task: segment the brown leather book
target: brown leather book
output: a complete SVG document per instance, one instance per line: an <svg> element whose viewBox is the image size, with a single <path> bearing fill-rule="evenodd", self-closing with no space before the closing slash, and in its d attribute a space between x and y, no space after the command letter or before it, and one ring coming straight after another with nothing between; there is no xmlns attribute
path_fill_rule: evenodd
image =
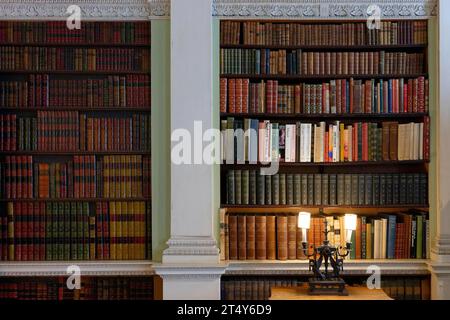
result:
<svg viewBox="0 0 450 320"><path fill-rule="evenodd" d="M238 258L238 220L237 216L231 215L229 217L229 259L232 260L237 260Z"/></svg>
<svg viewBox="0 0 450 320"><path fill-rule="evenodd" d="M275 216L266 216L266 231L267 259L270 260L275 260L276 258L276 225Z"/></svg>
<svg viewBox="0 0 450 320"><path fill-rule="evenodd" d="M246 242L246 216L244 215L239 215L237 219L237 223L238 245L238 256L239 260L246 260L247 256L246 247L247 247Z"/></svg>
<svg viewBox="0 0 450 320"><path fill-rule="evenodd" d="M247 260L254 260L256 259L255 246L255 232L256 234L255 225L255 216L248 215L247 217L246 215L246 243L247 247L246 248L246 256Z"/></svg>
<svg viewBox="0 0 450 320"><path fill-rule="evenodd" d="M288 259L291 260L295 260L297 257L297 215L290 215L289 214L287 224L288 222Z"/></svg>
<svg viewBox="0 0 450 320"><path fill-rule="evenodd" d="M391 123L389 122L383 122L382 125L382 155L383 161L389 161L390 159L390 127Z"/></svg>
<svg viewBox="0 0 450 320"><path fill-rule="evenodd" d="M267 227L266 224L266 216L256 216L255 219L255 243L256 259L259 260L265 260L267 257L267 253L266 232Z"/></svg>
<svg viewBox="0 0 450 320"><path fill-rule="evenodd" d="M389 126L389 149L390 157L389 157L391 161L397 161L398 159L398 123L396 122L391 122Z"/></svg>
<svg viewBox="0 0 450 320"><path fill-rule="evenodd" d="M277 216L276 220L277 238L277 259L280 260L287 260L288 256L288 231L287 216Z"/></svg>

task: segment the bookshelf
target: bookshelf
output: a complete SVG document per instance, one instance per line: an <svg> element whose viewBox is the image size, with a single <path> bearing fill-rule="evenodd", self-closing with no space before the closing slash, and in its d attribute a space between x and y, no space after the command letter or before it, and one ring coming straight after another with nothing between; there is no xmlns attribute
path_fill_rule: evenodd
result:
<svg viewBox="0 0 450 320"><path fill-rule="evenodd" d="M21 278L67 276L66 267L72 264L79 266L85 276L153 277L151 230L151 125L150 63L151 51L150 22L123 21L119 22L85 22L82 29L71 31L66 28L64 21L14 22L1 21L0 48L6 55L0 70L0 111L1 129L0 162L1 196L0 201L1 243L0 276ZM82 250L82 254L67 260L67 254L73 254L72 247ZM45 254L37 256L30 253L42 247ZM41 170L40 164L48 164L50 171ZM37 56L36 51L47 52L47 56ZM24 180L32 189L25 191ZM30 163L21 161L26 158L33 159ZM27 125L18 127L21 120ZM18 142L23 140L28 148ZM82 161L77 164L76 156Z"/></svg>
<svg viewBox="0 0 450 320"><path fill-rule="evenodd" d="M315 189L312 198L307 201L291 199L296 193L304 190L303 185L295 191L295 185L282 185L272 179L267 192L267 176L259 182L258 177L261 168L269 168L275 150L261 143L261 129L279 131L274 137L270 131L267 138L277 140L276 157L281 157L278 174L287 180L289 175L327 175L371 175L370 184L384 176L407 175L421 175L427 178L430 160L429 153L429 126L419 140L421 156L411 158L382 156L385 138L377 141L359 137L351 132L357 123L372 123L382 132L385 123L426 123L429 119L428 76L427 50L428 52L427 21L387 21L383 31L366 31L364 21L338 21L222 20L220 27L220 115L223 147L221 170L221 259L229 264L225 275L236 276L271 276L308 275L307 262L280 252L279 243L298 246L299 234L289 236L289 230L295 230L297 226L278 226L278 217L292 216L301 211L309 211L316 217L328 218L352 212L373 222L391 214L397 218L399 212L420 213L428 221L428 182L424 182L423 199L418 201L415 195L407 202L384 201L386 194L376 193L379 187L370 190L370 203L341 199L340 203L314 203L317 187L313 184L305 184L306 189ZM384 258L360 259L353 257L346 262L347 275L364 275L368 265L379 265L382 271L392 275L425 276L429 274L427 267L429 252L416 259L392 259ZM248 259L248 248L258 251L257 239L269 237L253 229L254 218L259 216L275 216L274 235L276 260L258 258ZM348 140L342 141L342 131L338 130L338 144L348 143L345 150L354 155L361 151L360 143L369 143L378 149L378 156L342 158L340 149L331 150L338 153L337 159L327 159L329 126L338 123L351 127ZM311 142L301 151L301 133L298 126L289 150L296 155L286 160L288 137L279 129L299 123L311 123L311 131L307 137ZM317 135L313 129L325 122L325 137ZM339 192L336 186L325 189L320 184L319 189L323 200L323 193ZM256 135L239 135L236 130L256 129ZM421 239L429 251L429 236L422 230L425 240ZM356 192L359 188L352 185L342 195ZM403 59L407 57L416 64L405 67ZM261 127L261 122L276 123L276 127ZM235 216L238 225L230 226L229 216ZM393 154L404 144L397 139ZM306 150L308 161L300 161L301 153ZM261 148L269 153L262 162ZM235 246L234 258L230 258L230 249ZM279 142L280 135L285 138L283 148ZM277 193L277 203L273 203L273 193ZM390 187L388 193L397 189L395 185ZM394 57L391 61L385 60L387 56ZM391 133L391 137L398 137L398 133ZM338 40L331 41L333 34ZM360 56L367 60L354 59ZM342 82L342 87L333 87ZM412 82L415 91L410 91ZM250 176L255 172L256 179Z"/></svg>

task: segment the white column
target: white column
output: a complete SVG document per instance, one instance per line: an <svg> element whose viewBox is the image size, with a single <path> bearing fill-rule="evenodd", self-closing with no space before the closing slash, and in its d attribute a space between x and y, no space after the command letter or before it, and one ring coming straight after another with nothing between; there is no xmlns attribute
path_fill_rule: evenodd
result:
<svg viewBox="0 0 450 320"><path fill-rule="evenodd" d="M212 128L212 91L213 57L211 0L171 0L171 125L172 135L176 132L189 132L191 137L187 140L179 138L172 142L172 149L183 141L185 147L182 154L189 163L177 164L172 157L171 172L171 233L167 248L163 253L162 264L156 267L156 271L163 277L163 299L220 299L220 276L225 270L219 264L219 253L213 231L213 166L202 163L203 147L202 138L204 130ZM194 129L195 121L203 129Z"/></svg>
<svg viewBox="0 0 450 320"><path fill-rule="evenodd" d="M432 299L450 299L450 159L450 145L449 141L450 133L450 83L447 78L450 73L450 62L448 58L450 55L450 39L448 36L448 30L450 30L450 1L439 0L438 37L438 57L429 57L432 59L438 59L438 75L437 98L437 119L438 123L436 131L437 136L437 180L431 183L437 183L438 197L438 204L436 222L436 236L434 240L431 255L430 271L432 272Z"/></svg>

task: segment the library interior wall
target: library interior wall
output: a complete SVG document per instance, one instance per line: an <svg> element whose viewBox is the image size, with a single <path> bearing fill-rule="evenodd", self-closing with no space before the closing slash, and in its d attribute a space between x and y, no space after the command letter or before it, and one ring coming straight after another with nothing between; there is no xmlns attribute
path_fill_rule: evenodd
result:
<svg viewBox="0 0 450 320"><path fill-rule="evenodd" d="M162 261L162 252L166 247L166 243L170 236L170 143L170 36L170 20L165 19L151 21L151 48L152 46L151 63L152 69L151 73L152 95L151 93L152 116L152 126L151 130L152 142L151 150L152 152L152 243L153 261L158 262Z"/></svg>

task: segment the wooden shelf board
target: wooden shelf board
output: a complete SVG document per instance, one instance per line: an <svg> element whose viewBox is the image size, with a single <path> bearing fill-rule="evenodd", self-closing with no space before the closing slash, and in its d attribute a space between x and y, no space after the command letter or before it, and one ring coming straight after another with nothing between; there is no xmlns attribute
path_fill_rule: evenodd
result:
<svg viewBox="0 0 450 320"><path fill-rule="evenodd" d="M10 108L0 107L0 112L4 111L13 112L24 112L47 111L76 111L85 112L89 111L110 112L118 112L116 111L125 112L140 112L151 113L151 107L67 107L63 106L61 107L32 107Z"/></svg>
<svg viewBox="0 0 450 320"><path fill-rule="evenodd" d="M421 160L420 160L415 161L381 161L359 162L347 162L325 163L316 163L312 162L306 163L279 163L279 167L282 168L310 167L341 167L364 166L397 166L420 165L424 165L430 162ZM269 167L269 165L265 164L258 163L256 164L222 164L221 168L226 170L233 169L251 169Z"/></svg>
<svg viewBox="0 0 450 320"><path fill-rule="evenodd" d="M95 202L99 202L114 201L121 202L144 201L152 201L151 197L131 197L123 198L111 197L107 198L103 197L94 197L92 198L68 198L56 199L52 198L47 199L39 198L38 199L34 198L28 198L22 199L24 198L8 199L0 199L0 202L18 202L16 201L23 202Z"/></svg>
<svg viewBox="0 0 450 320"><path fill-rule="evenodd" d="M407 206L403 205L395 206L341 206L309 206L293 205L251 206L236 205L232 206L224 205L220 207L228 213L243 213L265 214L269 213L272 214L297 213L301 211L307 211L313 214L339 214L350 213L374 215L381 213L394 213L403 212L411 210L428 211L430 208L422 205L412 206Z"/></svg>
<svg viewBox="0 0 450 320"><path fill-rule="evenodd" d="M353 50L388 50L405 49L409 51L414 50L424 50L429 46L426 44L409 44L387 45L274 45L242 44L220 44L221 49L272 49L293 50L297 49L306 50L324 50L331 51L340 50L344 51Z"/></svg>
<svg viewBox="0 0 450 320"><path fill-rule="evenodd" d="M311 272L309 268L307 260L273 261L267 261L262 260L258 261L229 261L228 266L224 275L270 275L274 276L293 275L299 275L310 276ZM369 266L375 265L381 268L382 275L429 275L428 266L429 260L412 259L406 260L374 260L348 260L344 261L344 268L343 275L367 275L366 271Z"/></svg>
<svg viewBox="0 0 450 320"><path fill-rule="evenodd" d="M75 265L80 267L82 276L118 276L122 275L127 276L131 276L154 275L155 273L153 269L152 262L147 260L132 260L128 261L122 260L106 260L100 261L20 261L0 262L0 276L16 277L29 276L67 276L67 266Z"/></svg>
<svg viewBox="0 0 450 320"><path fill-rule="evenodd" d="M141 47L150 49L152 44L143 44L121 43L76 43L74 42L70 43L66 42L66 43L42 42L3 42L0 46L8 46L31 47L91 47L89 48L96 47L109 47L107 48L116 47Z"/></svg>
<svg viewBox="0 0 450 320"><path fill-rule="evenodd" d="M280 114L258 113L221 113L221 119L225 119L229 117L238 118L250 118L270 120L272 119L293 120L303 120L307 119L318 120L368 120L374 121L387 120L412 119L422 118L429 115L428 113L403 113L381 114Z"/></svg>
<svg viewBox="0 0 450 320"><path fill-rule="evenodd" d="M0 70L0 75L3 74L53 74L76 75L124 75L131 74L150 75L150 71L126 71L122 70L118 71L84 71L62 70Z"/></svg>
<svg viewBox="0 0 450 320"><path fill-rule="evenodd" d="M67 156L74 155L149 155L151 151L0 151L0 155L7 155L11 156L26 155L40 156L51 155L63 155Z"/></svg>
<svg viewBox="0 0 450 320"><path fill-rule="evenodd" d="M429 75L426 73L416 73L414 74L386 74L364 75L353 74L351 75L291 75L269 74L221 74L220 78L247 78L251 80L319 80L342 79L348 79L352 78L357 79L386 79L391 78L395 79L402 78L417 78L422 76L426 77Z"/></svg>

